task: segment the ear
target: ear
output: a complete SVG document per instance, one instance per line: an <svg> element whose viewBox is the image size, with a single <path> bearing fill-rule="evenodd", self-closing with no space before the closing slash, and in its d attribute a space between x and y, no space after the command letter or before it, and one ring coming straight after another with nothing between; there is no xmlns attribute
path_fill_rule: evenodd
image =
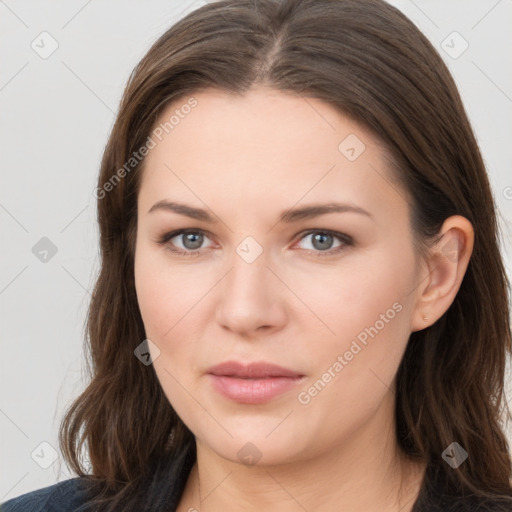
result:
<svg viewBox="0 0 512 512"><path fill-rule="evenodd" d="M469 220L464 217L456 215L445 220L440 231L441 238L430 250L419 276L419 282L416 292L417 298L415 308L411 320L411 332L419 331L435 323L448 309L454 300L459 289L468 266L473 249L474 241L474 230Z"/></svg>

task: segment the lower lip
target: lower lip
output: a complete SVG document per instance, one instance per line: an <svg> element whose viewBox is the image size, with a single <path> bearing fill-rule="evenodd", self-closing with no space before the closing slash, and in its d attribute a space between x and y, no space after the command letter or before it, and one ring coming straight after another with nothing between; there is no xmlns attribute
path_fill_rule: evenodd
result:
<svg viewBox="0 0 512 512"><path fill-rule="evenodd" d="M275 397L288 391L298 385L305 377L274 377L258 379L246 379L224 376L220 376L209 374L214 388L221 394L230 399L239 403L250 404L261 404L269 401Z"/></svg>

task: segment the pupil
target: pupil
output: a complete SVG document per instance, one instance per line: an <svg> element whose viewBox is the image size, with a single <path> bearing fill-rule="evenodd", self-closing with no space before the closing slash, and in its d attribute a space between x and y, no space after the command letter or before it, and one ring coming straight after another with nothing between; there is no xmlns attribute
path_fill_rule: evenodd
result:
<svg viewBox="0 0 512 512"><path fill-rule="evenodd" d="M203 235L195 233L185 233L184 236L183 243L184 241L184 246L189 249L195 249L199 248L202 244L203 239Z"/></svg>
<svg viewBox="0 0 512 512"><path fill-rule="evenodd" d="M332 244L332 235L323 233L318 233L314 235L313 240L313 246L318 249L325 250L325 249L329 249Z"/></svg>

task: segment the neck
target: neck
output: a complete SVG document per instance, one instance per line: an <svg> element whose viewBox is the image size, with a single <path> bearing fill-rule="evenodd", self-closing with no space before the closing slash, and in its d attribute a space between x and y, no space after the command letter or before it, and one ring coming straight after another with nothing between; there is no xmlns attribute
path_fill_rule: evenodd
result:
<svg viewBox="0 0 512 512"><path fill-rule="evenodd" d="M325 453L316 454L287 464L262 466L248 466L220 457L202 442L197 441L197 460L191 472L177 512L215 512L233 509L233 503L239 510L256 511L301 512L305 510L355 512L385 512L390 511L411 512L421 487L425 465L411 460L401 453L397 446L393 418L389 414L384 422L378 411L371 420L353 432Z"/></svg>

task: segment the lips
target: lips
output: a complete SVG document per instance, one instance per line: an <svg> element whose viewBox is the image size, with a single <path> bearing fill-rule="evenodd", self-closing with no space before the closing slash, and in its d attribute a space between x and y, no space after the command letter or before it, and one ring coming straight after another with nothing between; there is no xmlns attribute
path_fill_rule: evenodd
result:
<svg viewBox="0 0 512 512"><path fill-rule="evenodd" d="M228 361L210 368L207 373L213 387L218 393L235 402L247 404L261 404L267 402L297 386L304 379L304 375L292 370L269 363L263 362L244 364L233 361Z"/></svg>
<svg viewBox="0 0 512 512"><path fill-rule="evenodd" d="M251 363L246 365L233 361L229 361L215 366L207 372L213 375L238 378L243 379L260 379L276 377L296 378L302 376L301 374L285 368L269 363L262 362L260 363Z"/></svg>

